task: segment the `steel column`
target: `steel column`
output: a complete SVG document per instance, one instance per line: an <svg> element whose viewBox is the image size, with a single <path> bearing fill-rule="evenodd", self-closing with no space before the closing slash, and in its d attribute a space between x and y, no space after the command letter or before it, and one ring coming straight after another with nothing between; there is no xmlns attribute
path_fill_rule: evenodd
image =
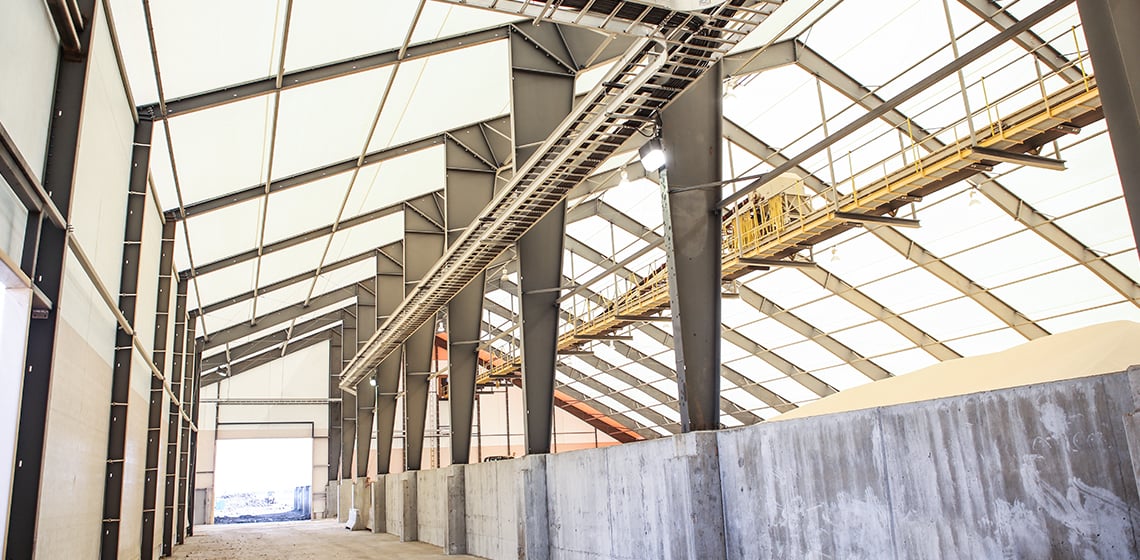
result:
<svg viewBox="0 0 1140 560"><path fill-rule="evenodd" d="M151 560L154 556L159 469L163 407L166 403L163 381L153 374L150 378L150 391L142 519L142 537L139 556L143 560ZM171 319L170 306L175 282L173 258L176 235L176 224L172 219L164 223L162 237L162 250L159 267L159 282L156 306L155 330L153 344L154 350L153 355L156 366L165 374L166 370L166 355ZM184 328L185 317L175 317L173 347L177 347L182 341L180 329Z"/></svg>
<svg viewBox="0 0 1140 560"><path fill-rule="evenodd" d="M343 364L342 351L342 332L343 326L331 330L329 336L329 382L328 396L331 400L328 404L328 448L327 452L328 462L328 482L339 481L341 449L342 412L342 405L340 401L342 397L339 385L339 379ZM326 517L329 517L329 512L326 507ZM333 516L337 515L334 510Z"/></svg>
<svg viewBox="0 0 1140 560"><path fill-rule="evenodd" d="M427 407L436 325L434 320L423 324L404 344L405 366L404 372L406 437L405 442L405 468L409 471L419 470L421 466ZM443 254L445 241L444 228L445 217L435 193L405 202L404 267L405 293L409 293L418 282Z"/></svg>
<svg viewBox="0 0 1140 560"><path fill-rule="evenodd" d="M718 209L720 189L701 189L669 193L668 184L691 185L720 181L722 166L722 102L720 74L719 69L706 73L661 113L663 140L668 159L663 177L663 202L667 260L677 368L680 416L683 432L716 429L720 426L720 357L721 223Z"/></svg>
<svg viewBox="0 0 1140 560"><path fill-rule="evenodd" d="M353 459L355 450L357 401L356 396L348 391L341 391L341 443L340 478L341 482L352 480L354 469ZM357 349L357 318L354 314L356 306L350 306L343 312L342 335L342 367L352 359Z"/></svg>
<svg viewBox="0 0 1140 560"><path fill-rule="evenodd" d="M12 558L31 558L34 554L46 424L58 311L58 307L48 310L47 319L31 319L29 327L13 478L7 541L7 555ZM78 0L80 12L87 23L79 33L81 56L76 60L65 58L62 52L58 63L46 163L42 183L65 221L70 214L75 167L89 58L88 53L94 21L95 0ZM42 214L29 213L29 231L39 231L37 246L24 248L25 270L35 271L29 276L47 299L58 304L66 260L67 231L59 227L41 221Z"/></svg>
<svg viewBox="0 0 1140 560"><path fill-rule="evenodd" d="M399 353L394 353L378 365L377 372L376 422L377 428L377 473L388 474L390 470L392 445L395 426L396 403L401 379L401 357ZM403 260L403 244L400 242L377 249L376 260L377 308L377 324L383 324L404 298Z"/></svg>
<svg viewBox="0 0 1140 560"><path fill-rule="evenodd" d="M1140 160L1137 156L1140 145L1140 41L1135 31L1140 24L1140 4L1133 0L1077 0L1078 8L1092 60L1096 70L1096 78L1126 203L1130 217L1135 241L1140 240Z"/></svg>
<svg viewBox="0 0 1140 560"><path fill-rule="evenodd" d="M197 388L195 368L200 364L200 354L203 343L196 339L196 321L190 321L187 326L186 354L184 358L181 392L177 392L182 407L177 408L179 425L179 440L176 524L176 544L183 544L186 534L186 505L188 488L190 456L193 444L189 422L181 413L193 399Z"/></svg>
<svg viewBox="0 0 1140 560"><path fill-rule="evenodd" d="M559 319L557 301L561 283L566 204L564 199L519 238L516 246L519 257L519 283L522 366L526 450L528 454L549 453L551 446L557 333ZM542 45L532 37L513 32L510 41L512 110L516 170L529 159L572 109L575 72L549 54L561 48L548 36Z"/></svg>
<svg viewBox="0 0 1140 560"><path fill-rule="evenodd" d="M371 448L373 420L376 403L376 387L374 374L365 378L357 385L356 392L357 409L356 416L357 423L356 440L356 464L355 477L363 478L368 476L368 465ZM377 325L376 318L377 296L375 279L356 284L356 296L357 338L358 346L363 345L375 333Z"/></svg>
<svg viewBox="0 0 1140 560"><path fill-rule="evenodd" d="M171 401L167 415L167 438L165 466L163 513L163 537L162 556L171 556L174 542L176 507L176 488L180 431L179 426L181 419L176 403ZM193 321L185 321L189 280L184 278L179 284L175 302L175 329L171 371L168 377L172 394L179 395L187 360L186 348L194 344L190 327Z"/></svg>
<svg viewBox="0 0 1140 560"><path fill-rule="evenodd" d="M107 456L104 484L102 532L100 538L100 558L118 558L122 507L122 492L125 461L127 422L132 367L133 336L120 325L116 329L109 412ZM142 118L136 125L128 190L118 305L133 330L136 318L140 260L145 212L147 203L150 147L153 122ZM169 287L169 274L165 280Z"/></svg>
<svg viewBox="0 0 1140 560"><path fill-rule="evenodd" d="M197 429L201 399L202 345L198 344L195 351L193 366L193 387L191 399L191 422L196 428L189 433L190 441L190 447L188 471L187 492L185 496L186 506L186 535L193 536L193 523L194 497L196 482L196 462L198 449L197 444L199 433Z"/></svg>
<svg viewBox="0 0 1140 560"><path fill-rule="evenodd" d="M482 305L486 275L485 271L479 274L448 303L448 347L449 371L448 376L451 435L451 464L469 464L478 356L478 340L481 334ZM455 241L493 196L496 178L495 170L480 159L474 156L458 142L449 141L446 146L446 211L447 239L449 246Z"/></svg>

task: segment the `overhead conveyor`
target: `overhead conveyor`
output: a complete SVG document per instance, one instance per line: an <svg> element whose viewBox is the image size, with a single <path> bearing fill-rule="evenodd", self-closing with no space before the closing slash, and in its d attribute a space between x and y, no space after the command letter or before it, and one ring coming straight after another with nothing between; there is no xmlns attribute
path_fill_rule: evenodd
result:
<svg viewBox="0 0 1140 560"><path fill-rule="evenodd" d="M733 0L701 13L677 12L630 2L585 1L573 23L635 34L645 36L636 42L592 91L577 103L572 113L517 171L512 179L414 288L374 336L368 340L345 369L339 386L349 391L420 326L435 318L437 312L497 257L623 145L638 129L729 52L741 39L757 27L781 3L774 1ZM534 7L541 9L535 20L561 21L572 12L565 3L556 8L516 1L526 15ZM502 9L497 0L464 1L467 6Z"/></svg>
<svg viewBox="0 0 1140 560"><path fill-rule="evenodd" d="M897 217L898 210L924 197L977 174L979 167L990 168L1002 162L1027 165L1050 161L1053 169L1061 162L1032 153L1058 136L1078 131L1081 127L1103 118L1095 76L1086 76L1081 81L1069 84L1000 119L989 105L979 112L994 118L972 138L966 135L938 150L908 162L900 168L861 185L859 174L822 192L806 191L804 181L793 177L774 181L726 209L723 219L722 279L732 281L751 271L777 265L815 266L799 256L804 251L851 228L882 221L891 225L917 225L917 221ZM600 305L590 304L573 315L582 319L568 322L558 341L558 351L571 353L596 340L614 335L638 322L657 319L670 305L667 270L663 263L638 279L632 288ZM479 384L495 383L497 379L517 377L521 362L516 356L500 355L477 378ZM912 148L923 140L912 138Z"/></svg>

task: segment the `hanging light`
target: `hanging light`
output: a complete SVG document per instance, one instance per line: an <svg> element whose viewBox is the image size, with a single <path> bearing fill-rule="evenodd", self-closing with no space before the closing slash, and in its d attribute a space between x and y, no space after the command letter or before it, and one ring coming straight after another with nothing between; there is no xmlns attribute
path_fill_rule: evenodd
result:
<svg viewBox="0 0 1140 560"><path fill-rule="evenodd" d="M642 165L647 172L653 172L658 170L665 166L666 162L666 155L661 138L655 137L646 142L639 150L640 159Z"/></svg>
<svg viewBox="0 0 1140 560"><path fill-rule="evenodd" d="M370 377L369 380L369 384L373 387L377 386L377 382L375 378L376 377Z"/></svg>
<svg viewBox="0 0 1140 560"><path fill-rule="evenodd" d="M841 260L838 253L837 244L831 248L830 255L830 262L837 262Z"/></svg>
<svg viewBox="0 0 1140 560"><path fill-rule="evenodd" d="M968 207L971 208L981 206L981 200L979 199L978 190L976 186L970 189L968 197L969 198Z"/></svg>
<svg viewBox="0 0 1140 560"><path fill-rule="evenodd" d="M620 179L619 186L623 187L629 185L630 182L627 170L625 167L622 167L620 171Z"/></svg>
<svg viewBox="0 0 1140 560"><path fill-rule="evenodd" d="M504 264L501 269L501 274L500 278L501 282L506 282L509 280L508 273L507 269L505 264Z"/></svg>

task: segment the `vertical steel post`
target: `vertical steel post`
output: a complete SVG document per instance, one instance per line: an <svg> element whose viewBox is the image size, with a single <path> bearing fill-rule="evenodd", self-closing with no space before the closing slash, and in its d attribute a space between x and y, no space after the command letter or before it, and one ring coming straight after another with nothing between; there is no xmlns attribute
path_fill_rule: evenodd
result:
<svg viewBox="0 0 1140 560"><path fill-rule="evenodd" d="M356 419L357 407L355 395L346 391L342 391L341 398L341 439L340 480L343 485L347 480L350 485L353 477L355 441L357 428ZM357 319L354 306L350 306L342 312L342 369L355 356L357 349ZM340 511L347 512L347 508L340 507Z"/></svg>
<svg viewBox="0 0 1140 560"><path fill-rule="evenodd" d="M678 382L682 432L716 429L720 426L720 351L721 227L719 210L720 188L668 192L668 184L693 185L719 181L721 177L722 145L722 103L719 65L707 71L661 113L661 134L667 156L666 171L662 173L665 236Z"/></svg>
<svg viewBox="0 0 1140 560"><path fill-rule="evenodd" d="M162 416L166 397L162 380L155 376L151 376L150 387L142 522L143 531L140 549L140 559L151 560L154 556L157 516L157 504L161 439ZM171 321L170 304L175 283L173 258L176 235L176 223L173 216L168 215L163 227L162 246L159 269L159 286L157 296L155 330L153 343L155 364L165 375L166 369L167 342ZM174 317L174 347L182 342L180 329L184 328L185 317Z"/></svg>
<svg viewBox="0 0 1140 560"><path fill-rule="evenodd" d="M451 435L451 464L466 464L470 462L472 419L475 397L478 354L478 341L481 333L482 306L486 271L479 274L448 303L448 370ZM450 139L446 145L446 218L448 245L456 241L473 219L491 200L495 188L496 170Z"/></svg>
<svg viewBox="0 0 1140 560"><path fill-rule="evenodd" d="M520 238L517 244L519 266L521 341L526 453L538 454L550 452L558 319L557 289L561 284L566 202L562 201ZM575 72L548 54L557 50L557 44L545 44L541 49L535 38L512 31L510 41L512 118L516 168L526 162L572 109Z"/></svg>
<svg viewBox="0 0 1140 560"><path fill-rule="evenodd" d="M40 216L29 216L29 233L29 244L35 238L36 246L25 248L23 270L30 270L33 283L54 305L45 318L35 318L30 321L25 362L8 528L7 555L13 558L30 558L34 555L48 407L59 302L66 259L67 232L48 223L41 223ZM95 0L78 0L78 6L86 24L79 33L81 56L65 57L61 49L55 84L55 96L52 107L48 150L42 184L65 221L70 215L75 168L88 66L91 29L103 23L95 21Z"/></svg>
<svg viewBox="0 0 1140 560"><path fill-rule="evenodd" d="M1134 0L1076 0L1096 75L1096 81L1098 86L1125 200L1130 218L1135 241L1140 244L1140 157L1136 157L1140 149L1140 38L1135 31L1140 25L1140 4Z"/></svg>
<svg viewBox="0 0 1140 560"><path fill-rule="evenodd" d="M186 502L186 532L187 536L193 536L193 519L196 478L196 464L198 448L197 444L199 433L197 429L189 433L190 445ZM203 344L197 344L195 352L193 366L193 387L190 408L191 421L196 429L198 424L201 392L201 380Z"/></svg>
<svg viewBox="0 0 1140 560"><path fill-rule="evenodd" d="M179 439L176 524L176 544L183 544L186 534L186 506L188 487L190 457L193 445L189 421L183 415L184 411L188 416L192 410L194 395L197 391L195 369L198 364L197 356L203 343L196 339L196 321L188 321L186 353L183 364L183 377L179 396L181 405L177 410L180 434Z"/></svg>
<svg viewBox="0 0 1140 560"><path fill-rule="evenodd" d="M395 426L396 404L401 376L401 352L395 352L382 361L377 370L376 418L377 434L377 474L388 474L390 470L392 445ZM399 243L379 248L376 253L377 315L377 324L383 324L401 302L405 296L402 260L403 256L403 243Z"/></svg>
<svg viewBox="0 0 1140 560"><path fill-rule="evenodd" d="M109 414L107 455L104 485L102 530L100 550L101 558L113 559L118 557L121 520L123 478L125 461L128 410L133 359L133 335L118 324L116 331ZM147 186L151 136L153 121L143 118L136 124L127 200L118 307L133 330L136 318L139 265L148 190Z"/></svg>
<svg viewBox="0 0 1140 560"><path fill-rule="evenodd" d="M162 556L171 556L175 537L177 467L179 456L180 417L178 406L172 399L167 414L167 439L165 465L163 521L163 537ZM171 391L175 395L179 395L187 360L187 346L193 347L193 336L189 329L196 322L196 318L186 318L188 278L183 278L178 287L175 302L175 331L171 370L168 376Z"/></svg>
<svg viewBox="0 0 1140 560"><path fill-rule="evenodd" d="M342 349L342 336L343 324L331 330L329 337L329 375L328 384L330 401L328 405L328 480L330 484L339 481L341 451L342 405L340 401L335 399L341 398L341 391L339 387L339 379L342 369L343 362ZM336 511L329 512L326 506L326 518L331 512L335 518ZM331 497L326 496L326 504L330 503Z"/></svg>
<svg viewBox="0 0 1140 560"><path fill-rule="evenodd" d="M405 442L405 466L408 471L419 470L421 466L430 378L433 345L436 334L436 321L432 320L420 327L404 344L405 366L404 376L406 437ZM406 201L404 213L404 280L406 293L410 291L443 254L445 239L444 223L445 219L434 193Z"/></svg>

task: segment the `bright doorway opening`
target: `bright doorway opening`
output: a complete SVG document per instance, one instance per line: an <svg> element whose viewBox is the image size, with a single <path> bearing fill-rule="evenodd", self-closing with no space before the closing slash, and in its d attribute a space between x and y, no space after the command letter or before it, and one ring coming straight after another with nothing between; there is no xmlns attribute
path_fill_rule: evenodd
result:
<svg viewBox="0 0 1140 560"><path fill-rule="evenodd" d="M311 518L313 440L309 438L275 438L271 439L218 439L215 467L214 508L214 522L218 524L307 520Z"/></svg>

